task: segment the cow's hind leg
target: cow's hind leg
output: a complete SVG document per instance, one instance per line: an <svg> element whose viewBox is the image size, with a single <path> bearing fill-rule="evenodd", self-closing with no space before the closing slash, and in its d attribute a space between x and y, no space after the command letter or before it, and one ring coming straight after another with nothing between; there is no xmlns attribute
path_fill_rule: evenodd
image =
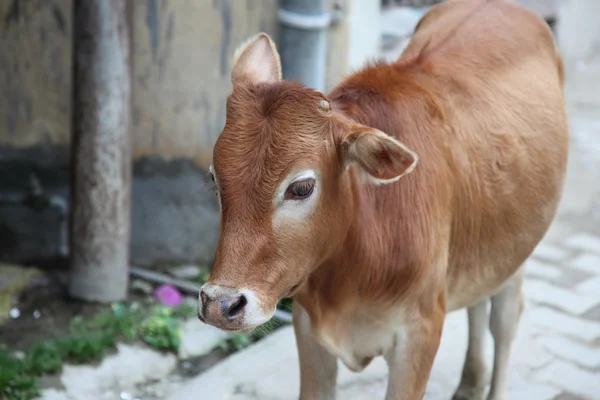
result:
<svg viewBox="0 0 600 400"><path fill-rule="evenodd" d="M453 400L483 400L487 383L486 364L484 350L489 318L487 306L489 301L486 299L468 309L468 322L469 330L468 347L462 373L462 377L458 388L453 396Z"/></svg>
<svg viewBox="0 0 600 400"><path fill-rule="evenodd" d="M516 333L519 321L523 308L522 287L524 271L522 267L503 287L502 290L491 298L492 302L490 321L490 328L494 341L494 363L492 379L488 400L503 400L507 399L507 384L508 364L510 356L512 343Z"/></svg>

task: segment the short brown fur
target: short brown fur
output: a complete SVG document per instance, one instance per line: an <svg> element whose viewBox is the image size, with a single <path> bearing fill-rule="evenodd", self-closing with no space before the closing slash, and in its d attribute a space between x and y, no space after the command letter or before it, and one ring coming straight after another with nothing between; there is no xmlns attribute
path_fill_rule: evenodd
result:
<svg viewBox="0 0 600 400"><path fill-rule="evenodd" d="M222 226L214 268L208 283L233 288L250 287L260 299L263 310L271 311L282 296L295 295L295 314L298 336L307 320L316 339L299 338L302 377L301 399L328 398L334 390L316 374L316 359L306 353L324 347L358 371L375 356L384 355L391 368L387 399L421 399L440 339L445 313L496 297L498 304L505 287L513 285L520 294L520 267L544 235L555 214L562 191L567 162L568 134L562 89L564 76L562 62L547 24L533 13L510 0L471 1L453 0L434 7L420 21L412 41L400 59L393 64L375 63L348 77L327 96L287 81L235 84L227 105L227 123L214 149L214 165L222 207ZM360 165L349 159L349 148L356 137L374 130L395 139L419 156L415 169L395 182L377 185L364 181ZM313 215L300 223L275 223L273 195L287 174L301 167L318 170L321 193ZM385 344L372 351L355 348L366 318L374 324L368 336ZM503 397L503 371L495 372L490 399ZM397 319L401 320L400 335L389 326ZM324 99L332 103L331 111L319 105ZM407 345L397 343L401 336Z"/></svg>

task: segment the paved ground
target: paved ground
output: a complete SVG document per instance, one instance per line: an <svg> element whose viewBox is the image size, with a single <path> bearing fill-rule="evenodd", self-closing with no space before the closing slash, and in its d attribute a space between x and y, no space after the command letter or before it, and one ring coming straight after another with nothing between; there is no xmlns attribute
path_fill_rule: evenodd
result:
<svg viewBox="0 0 600 400"><path fill-rule="evenodd" d="M571 131L571 153L565 194L557 217L545 239L527 263L527 277L525 285L526 307L513 349L509 382L509 400L557 400L600 399L600 95L600 51L592 52L584 58L568 62L574 66L569 72L567 90ZM296 400L299 386L297 359L293 331L288 327L251 348L232 357L171 393L169 399L250 400ZM458 311L448 316L442 341L425 398L435 400L449 399L458 382L466 349L467 325L465 311ZM339 400L371 400L384 398L387 369L383 360L376 360L365 372L356 375L340 365ZM488 361L492 356L492 336L488 340ZM396 25L388 20L388 26Z"/></svg>

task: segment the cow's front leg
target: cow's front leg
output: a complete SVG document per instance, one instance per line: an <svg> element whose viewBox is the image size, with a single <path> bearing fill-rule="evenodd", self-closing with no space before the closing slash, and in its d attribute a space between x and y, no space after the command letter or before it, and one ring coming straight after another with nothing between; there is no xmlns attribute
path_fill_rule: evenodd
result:
<svg viewBox="0 0 600 400"><path fill-rule="evenodd" d="M415 310L406 323L398 332L393 350L385 357L389 367L389 374L386 400L419 400L423 398L436 354L439 347L445 316L445 307L437 305L429 312L425 313L421 310Z"/></svg>
<svg viewBox="0 0 600 400"><path fill-rule="evenodd" d="M335 400L336 392L337 366L337 358L331 354L318 343L314 339L308 314L295 300L293 306L293 320L300 365L300 400Z"/></svg>

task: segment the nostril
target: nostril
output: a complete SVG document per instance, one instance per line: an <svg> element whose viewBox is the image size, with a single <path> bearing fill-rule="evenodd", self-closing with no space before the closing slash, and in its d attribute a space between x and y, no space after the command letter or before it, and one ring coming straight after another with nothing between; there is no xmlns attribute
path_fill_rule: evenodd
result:
<svg viewBox="0 0 600 400"><path fill-rule="evenodd" d="M208 301L208 297L204 291L201 291L200 294L200 296L202 303L206 303Z"/></svg>
<svg viewBox="0 0 600 400"><path fill-rule="evenodd" d="M230 304L229 308L226 313L226 315L227 319L232 320L236 319L242 312L244 308L247 304L247 299L242 295L236 299Z"/></svg>

